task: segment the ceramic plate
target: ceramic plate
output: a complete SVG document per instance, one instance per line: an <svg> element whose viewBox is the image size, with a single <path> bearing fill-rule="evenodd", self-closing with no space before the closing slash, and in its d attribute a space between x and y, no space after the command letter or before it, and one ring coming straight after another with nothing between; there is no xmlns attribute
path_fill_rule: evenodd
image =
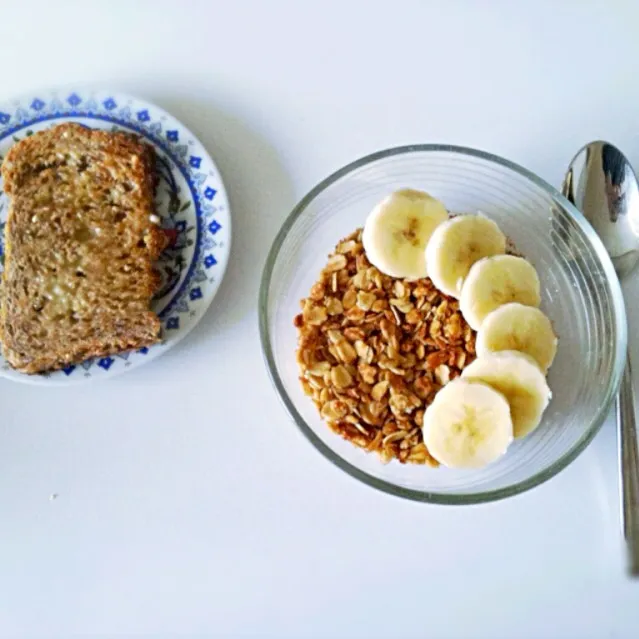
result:
<svg viewBox="0 0 639 639"><path fill-rule="evenodd" d="M96 358L51 374L32 376L16 373L0 355L0 375L19 381L52 385L73 383L98 378L106 378L140 365L166 352L190 331L202 317L218 290L228 261L231 237L231 222L227 196L218 170L203 146L186 127L162 109L133 97L112 92L79 90L41 93L0 105L0 161L13 143L36 132L67 121L73 121L94 128L135 132L156 148L158 162L159 183L156 196L156 207L164 228L172 230L176 242L162 256L158 265L162 275L162 285L154 301L154 309L160 317L163 325L163 341L152 347L103 358ZM3 192L0 196L0 272L2 268L4 227L8 210L8 201Z"/></svg>

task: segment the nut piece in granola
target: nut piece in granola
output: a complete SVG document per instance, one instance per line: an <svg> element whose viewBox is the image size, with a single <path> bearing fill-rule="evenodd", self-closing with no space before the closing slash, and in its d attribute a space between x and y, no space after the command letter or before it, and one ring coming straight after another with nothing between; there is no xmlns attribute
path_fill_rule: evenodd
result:
<svg viewBox="0 0 639 639"><path fill-rule="evenodd" d="M426 263L425 252L426 246L435 229L448 219L448 212L442 203L426 193L410 189L403 189L390 194L374 208L367 218L363 234L363 242L368 260L383 274L398 278L426 278Z"/></svg>

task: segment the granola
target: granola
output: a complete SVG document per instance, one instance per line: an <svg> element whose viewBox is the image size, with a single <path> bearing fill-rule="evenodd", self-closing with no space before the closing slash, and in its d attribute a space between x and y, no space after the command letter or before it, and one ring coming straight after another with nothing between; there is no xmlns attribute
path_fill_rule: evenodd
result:
<svg viewBox="0 0 639 639"><path fill-rule="evenodd" d="M307 298L301 300L302 311L293 321L299 332L297 359L301 372L300 380L306 394L312 397L322 417L333 431L365 450L376 452L385 463L396 458L402 463L438 465L424 444L421 429L425 410L441 387L459 376L464 367L475 359L475 333L462 318L457 300L438 291L428 278L410 281L385 276L368 262L362 243L362 230L359 229L338 244Z"/></svg>

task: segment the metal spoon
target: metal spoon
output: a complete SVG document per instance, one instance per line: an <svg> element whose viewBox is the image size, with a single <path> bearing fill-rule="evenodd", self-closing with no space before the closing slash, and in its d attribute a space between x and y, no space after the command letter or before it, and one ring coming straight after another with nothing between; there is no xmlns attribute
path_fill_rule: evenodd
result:
<svg viewBox="0 0 639 639"><path fill-rule="evenodd" d="M562 192L585 216L597 232L609 253L618 276L622 279L631 273L639 262L639 184L630 163L616 147L604 141L596 141L584 146L572 160L562 186ZM637 448L637 438L634 394L632 385L630 361L627 353L626 365L616 406L620 471L620 487L622 507L622 524L628 552L628 571L634 577L639 577L639 454Z"/></svg>

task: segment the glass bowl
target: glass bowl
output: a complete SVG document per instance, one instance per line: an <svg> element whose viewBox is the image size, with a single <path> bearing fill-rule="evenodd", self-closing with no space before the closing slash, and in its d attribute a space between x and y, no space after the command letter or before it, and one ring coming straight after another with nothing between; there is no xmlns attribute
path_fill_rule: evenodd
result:
<svg viewBox="0 0 639 639"><path fill-rule="evenodd" d="M627 346L625 309L619 283L606 250L585 218L559 192L530 172L506 160L474 149L437 145L414 145L387 150L367 156L335 172L306 195L290 214L276 238L265 265L260 292L260 332L266 362L277 391L301 432L325 457L347 473L369 485L395 495L430 503L473 504L512 496L542 483L570 464L596 435L618 390ZM481 470L457 470L391 462L384 465L376 454L363 451L332 432L321 419L314 404L302 391L296 359L297 333L293 319L338 241L363 225L371 208L389 192L404 187L423 189L441 200L451 212L482 212L495 220L521 253L535 265L541 280L543 310L550 316L559 337L558 352L548 380L554 395L539 427L530 435L515 442L501 459Z"/></svg>

